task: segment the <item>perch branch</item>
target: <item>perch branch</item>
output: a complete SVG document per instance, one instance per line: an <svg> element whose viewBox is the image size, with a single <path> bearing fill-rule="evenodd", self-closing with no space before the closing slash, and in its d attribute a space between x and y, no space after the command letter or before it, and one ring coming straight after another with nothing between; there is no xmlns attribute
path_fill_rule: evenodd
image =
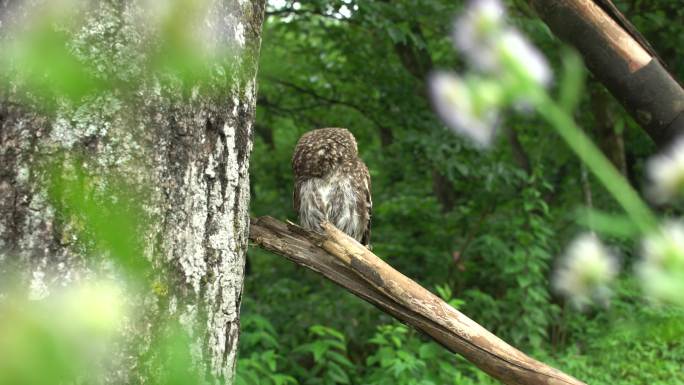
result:
<svg viewBox="0 0 684 385"><path fill-rule="evenodd" d="M487 373L505 384L514 385L580 385L585 383L531 358L511 346L418 284L394 269L366 248L330 224L323 223L324 234L315 233L288 222L287 224L267 216L251 220L250 240L260 247L277 254L317 272L399 320L427 334L450 351L460 354Z"/></svg>

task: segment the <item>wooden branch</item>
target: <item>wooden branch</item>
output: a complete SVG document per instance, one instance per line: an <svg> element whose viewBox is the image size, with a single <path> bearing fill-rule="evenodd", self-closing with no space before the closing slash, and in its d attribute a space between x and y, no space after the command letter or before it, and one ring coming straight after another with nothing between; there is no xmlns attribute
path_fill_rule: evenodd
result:
<svg viewBox="0 0 684 385"><path fill-rule="evenodd" d="M609 0L598 0L599 4L591 0L528 0L540 17L559 38L575 47L582 55L588 68L620 102L656 143L660 147L667 145L677 136L684 134L684 91L680 85L662 65L648 44L619 12Z"/></svg>
<svg viewBox="0 0 684 385"><path fill-rule="evenodd" d="M460 354L487 373L505 384L518 385L564 384L579 385L584 383L568 375L531 358L506 343L470 319L418 284L394 269L366 248L330 224L324 223L325 234L314 233L291 223L286 224L271 217L252 219L250 231L250 240L261 247L317 272L399 320L427 334L450 351Z"/></svg>

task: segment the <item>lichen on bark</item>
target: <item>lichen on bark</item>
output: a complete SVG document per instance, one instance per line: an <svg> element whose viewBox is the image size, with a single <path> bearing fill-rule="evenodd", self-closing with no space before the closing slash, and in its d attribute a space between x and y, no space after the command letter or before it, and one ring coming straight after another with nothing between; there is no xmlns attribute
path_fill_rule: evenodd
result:
<svg viewBox="0 0 684 385"><path fill-rule="evenodd" d="M198 31L192 24L183 27L206 38L208 47L220 48L220 62L211 63L209 81L149 70L155 59L155 39L159 33L147 21L151 10L135 1L107 1L87 4L75 17L80 23L64 27L68 37L66 49L83 67L87 74L105 86L74 100L57 94L41 95L29 89L19 67L3 74L0 101L0 274L9 274L10 266L34 297L49 301L51 290L112 271L109 254L90 244L77 217L63 215L48 192L49 171L43 164L58 158L62 166L76 163L95 181L88 187L89 199L104 203L120 200L109 176L126 181L126 195L138 201L141 228L119 230L135 233L142 243L141 256L154 267L148 290L126 298L142 311L127 323L126 339L135 343L112 359L119 365L104 382L144 382L151 371L138 361L154 343L155 331L169 320L179 320L191 341L188 346L197 369L208 383L231 383L236 359L244 261L248 235L249 175L248 171L256 93L255 76L264 1L209 1ZM9 7L9 2L0 3L0 42L14 39L12 26L45 1L31 1ZM52 98L49 109L42 104L46 97Z"/></svg>

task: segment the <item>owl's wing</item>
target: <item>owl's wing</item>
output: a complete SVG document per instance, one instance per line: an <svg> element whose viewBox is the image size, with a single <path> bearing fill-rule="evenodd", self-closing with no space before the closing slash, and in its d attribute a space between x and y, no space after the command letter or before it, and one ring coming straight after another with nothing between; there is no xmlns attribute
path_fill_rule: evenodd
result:
<svg viewBox="0 0 684 385"><path fill-rule="evenodd" d="M297 179L296 179L294 184L293 195L292 200L293 198L293 207L297 216L299 216L299 213L301 201L300 195L301 185L301 181Z"/></svg>
<svg viewBox="0 0 684 385"><path fill-rule="evenodd" d="M364 181L363 195L365 199L362 203L364 207L361 207L359 211L365 215L364 219L366 223L364 232L362 236L361 243L366 246L370 245L372 210L371 183L369 171L365 165L363 165L363 183Z"/></svg>

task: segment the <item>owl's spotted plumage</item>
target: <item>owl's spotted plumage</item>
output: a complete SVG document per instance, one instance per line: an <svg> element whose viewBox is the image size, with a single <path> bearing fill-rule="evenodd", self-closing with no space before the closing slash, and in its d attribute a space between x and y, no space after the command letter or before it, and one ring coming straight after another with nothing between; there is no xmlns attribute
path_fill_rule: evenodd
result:
<svg viewBox="0 0 684 385"><path fill-rule="evenodd" d="M292 160L292 164L295 180L293 200L295 210L298 214L300 223L304 228L320 231L320 222L327 220L350 236L368 247L370 239L370 225L372 204L370 189L370 177L367 167L359 157L355 138L348 130L341 128L323 128L308 132L301 137L296 145Z"/></svg>

